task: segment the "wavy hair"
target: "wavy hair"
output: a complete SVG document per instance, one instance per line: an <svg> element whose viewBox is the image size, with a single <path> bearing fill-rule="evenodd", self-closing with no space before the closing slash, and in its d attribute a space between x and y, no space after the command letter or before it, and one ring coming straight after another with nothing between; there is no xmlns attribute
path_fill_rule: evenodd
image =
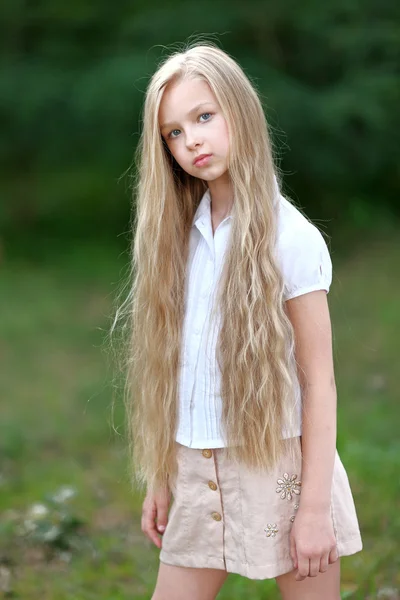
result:
<svg viewBox="0 0 400 600"><path fill-rule="evenodd" d="M283 452L282 429L290 426L294 418L294 391L293 380L294 334L284 306L282 277L276 255L277 219L276 202L277 198L276 173L267 125L258 92L238 64L226 53L209 42L190 46L165 58L149 82L145 96L142 133L137 150L137 178L134 186L132 268L130 291L124 305L129 317L129 328L126 401L133 483L152 491L165 486L176 471L176 443L179 371L184 313L185 273L190 233L194 214L207 187L206 183L186 173L174 160L160 134L158 116L161 99L168 84L184 77L201 78L208 83L222 109L228 128L230 141L229 172L234 194L231 236L212 316L219 314L221 323L217 343L217 360L221 371L222 425L228 444L226 450L228 458L254 469L271 469Z"/></svg>

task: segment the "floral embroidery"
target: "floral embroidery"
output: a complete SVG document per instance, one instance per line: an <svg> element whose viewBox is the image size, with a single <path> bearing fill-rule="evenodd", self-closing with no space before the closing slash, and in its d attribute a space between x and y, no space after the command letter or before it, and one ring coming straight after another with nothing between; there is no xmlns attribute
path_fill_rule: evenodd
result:
<svg viewBox="0 0 400 600"><path fill-rule="evenodd" d="M297 474L290 476L286 473L284 473L283 478L277 480L279 487L276 488L276 492L279 493L281 498L291 500L293 494L299 495L300 491L301 481L296 481L297 477Z"/></svg>
<svg viewBox="0 0 400 600"><path fill-rule="evenodd" d="M295 504L294 507L295 511L296 510L299 508L299 504Z"/></svg>
<svg viewBox="0 0 400 600"><path fill-rule="evenodd" d="M275 537L275 536L278 532L277 526L275 522L274 524L267 524L267 527L263 529L266 533L266 537Z"/></svg>

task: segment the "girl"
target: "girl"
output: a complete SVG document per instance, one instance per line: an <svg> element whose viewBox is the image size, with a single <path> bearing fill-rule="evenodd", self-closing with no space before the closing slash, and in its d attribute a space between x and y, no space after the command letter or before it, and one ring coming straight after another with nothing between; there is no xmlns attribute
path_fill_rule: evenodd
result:
<svg viewBox="0 0 400 600"><path fill-rule="evenodd" d="M146 488L141 529L160 549L160 566L153 600L214 600L229 571L253 579L276 578L283 600L340 600L340 556L356 553L363 547L348 478L336 450L336 397L329 312L327 299L332 273L329 252L320 231L280 193L264 114L257 92L236 62L217 47L202 43L168 57L153 76L146 92L142 135L138 151L139 160L133 256L133 285L129 300L132 318L128 406L135 483Z"/></svg>

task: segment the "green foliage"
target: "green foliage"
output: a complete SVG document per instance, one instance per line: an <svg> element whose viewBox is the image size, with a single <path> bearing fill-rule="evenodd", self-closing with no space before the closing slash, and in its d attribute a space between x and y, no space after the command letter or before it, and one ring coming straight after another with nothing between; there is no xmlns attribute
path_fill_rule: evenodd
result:
<svg viewBox="0 0 400 600"><path fill-rule="evenodd" d="M117 184L130 165L140 129L140 111L147 80L167 46L203 34L208 39L214 39L237 59L262 93L275 144L277 159L286 174L287 192L321 218L343 219L344 209L356 197L364 197L367 207L376 204L398 210L399 172L397 166L400 92L397 69L400 52L399 4L393 0L339 0L334 3L251 0L245 3L174 0L167 5L159 0L150 3L121 0L115 3L79 1L67 3L44 0L34 3L8 1L3 3L0 34L3 58L0 68L1 167L0 176L4 191L0 209L0 224L23 231L72 229L97 230L99 226L120 231L129 220L129 177ZM350 220L356 210L345 214Z"/></svg>
<svg viewBox="0 0 400 600"><path fill-rule="evenodd" d="M65 486L53 494L46 494L45 502L33 504L22 513L17 520L16 533L26 539L26 543L44 546L47 558L52 559L56 553L61 553L69 559L71 551L77 551L83 547L86 541L83 531L84 521L74 513L70 500L76 493L75 489Z"/></svg>

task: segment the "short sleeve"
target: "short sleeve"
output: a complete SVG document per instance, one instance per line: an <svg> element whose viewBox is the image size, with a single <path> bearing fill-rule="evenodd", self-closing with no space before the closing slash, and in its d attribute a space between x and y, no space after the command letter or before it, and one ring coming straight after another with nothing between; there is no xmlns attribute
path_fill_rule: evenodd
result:
<svg viewBox="0 0 400 600"><path fill-rule="evenodd" d="M279 245L279 251L284 282L284 301L312 291L325 290L328 294L332 280L332 263L327 245L320 231L310 221L305 221L290 231L285 231L281 237Z"/></svg>

